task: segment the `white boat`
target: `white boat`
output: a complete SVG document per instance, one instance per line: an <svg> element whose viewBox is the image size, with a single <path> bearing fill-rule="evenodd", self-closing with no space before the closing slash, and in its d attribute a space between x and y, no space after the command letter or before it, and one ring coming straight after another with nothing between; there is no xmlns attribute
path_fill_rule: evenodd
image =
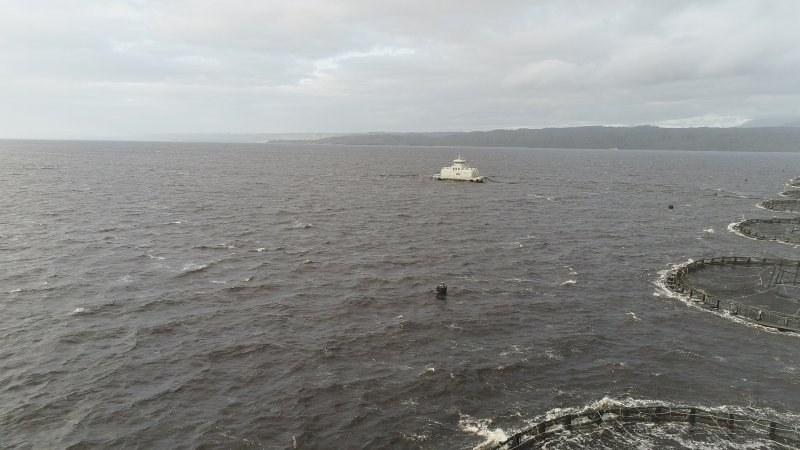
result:
<svg viewBox="0 0 800 450"><path fill-rule="evenodd" d="M479 183L484 181L484 177L480 175L478 169L473 167L470 167L466 160L460 155L454 160L452 166L442 168L439 174L432 175L434 179L443 180L462 181L479 182Z"/></svg>

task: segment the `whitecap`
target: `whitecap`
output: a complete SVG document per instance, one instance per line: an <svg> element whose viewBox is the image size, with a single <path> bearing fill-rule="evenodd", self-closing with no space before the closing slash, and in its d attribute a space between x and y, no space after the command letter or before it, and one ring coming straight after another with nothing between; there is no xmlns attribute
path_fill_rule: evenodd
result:
<svg viewBox="0 0 800 450"><path fill-rule="evenodd" d="M258 252L262 252L266 250L265 248L257 248L256 251Z"/></svg>
<svg viewBox="0 0 800 450"><path fill-rule="evenodd" d="M500 356L505 357L512 355L518 354L522 354L529 349L523 347L520 345L510 345L508 350L504 351L499 354Z"/></svg>
<svg viewBox="0 0 800 450"><path fill-rule="evenodd" d="M196 264L188 263L190 264L186 264L182 269L182 272L188 273L200 271L205 269L209 267L209 264Z"/></svg>
<svg viewBox="0 0 800 450"><path fill-rule="evenodd" d="M401 401L401 405L405 406L414 407L418 406L418 402L413 399L407 399L409 400L405 400Z"/></svg>
<svg viewBox="0 0 800 450"><path fill-rule="evenodd" d="M18 289L15 289L7 292L10 293L17 293L22 292L22 289L20 288L16 288Z"/></svg>
<svg viewBox="0 0 800 450"><path fill-rule="evenodd" d="M557 350L553 349L546 349L542 355L548 359L554 360L558 360L559 361L564 359L564 358Z"/></svg>
<svg viewBox="0 0 800 450"><path fill-rule="evenodd" d="M528 279L522 278L506 278L508 279L504 279L504 281L508 282L521 283L529 282L533 281Z"/></svg>
<svg viewBox="0 0 800 450"><path fill-rule="evenodd" d="M715 232L713 228L710 228L702 230L707 233L713 234Z"/></svg>
<svg viewBox="0 0 800 450"><path fill-rule="evenodd" d="M85 312L85 309L81 307L79 307L74 310L73 310L72 314L80 314Z"/></svg>
<svg viewBox="0 0 800 450"><path fill-rule="evenodd" d="M736 227L742 223L742 221L738 222L733 222L727 225L727 231L735 233L740 234L736 228Z"/></svg>
<svg viewBox="0 0 800 450"><path fill-rule="evenodd" d="M571 280L567 280L561 283L562 286L569 285L573 285L577 283L577 280L573 279L569 279Z"/></svg>
<svg viewBox="0 0 800 450"><path fill-rule="evenodd" d="M491 419L477 419L467 415L462 415L458 422L459 429L465 432L476 435L486 440L473 448L477 450L493 448L497 445L507 440L508 436L506 432L500 428L490 428L494 421Z"/></svg>
<svg viewBox="0 0 800 450"><path fill-rule="evenodd" d="M419 374L418 375L418 376L422 376L427 374L431 374L435 373L436 370L435 367L431 366L430 367L426 366L425 370Z"/></svg>
<svg viewBox="0 0 800 450"><path fill-rule="evenodd" d="M633 312L628 312L626 314L631 316L632 320L637 321L641 321L641 319Z"/></svg>
<svg viewBox="0 0 800 450"><path fill-rule="evenodd" d="M294 220L292 223L292 227L295 228L300 228L305 229L314 227L313 226L313 225L309 223L302 223L304 222L298 220Z"/></svg>

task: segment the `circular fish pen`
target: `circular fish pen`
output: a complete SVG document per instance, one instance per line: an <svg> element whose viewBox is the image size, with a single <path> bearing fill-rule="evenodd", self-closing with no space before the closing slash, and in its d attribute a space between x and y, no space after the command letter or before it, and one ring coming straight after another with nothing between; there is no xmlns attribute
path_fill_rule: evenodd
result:
<svg viewBox="0 0 800 450"><path fill-rule="evenodd" d="M732 228L743 235L755 239L761 240L776 241L793 244L800 244L800 218L771 218L769 219L749 219L733 225Z"/></svg>
<svg viewBox="0 0 800 450"><path fill-rule="evenodd" d="M687 296L691 300L709 309L724 313L759 325L784 331L800 332L800 269L800 261L747 257L719 257L690 262L679 267L667 275L665 282L666 287L673 292Z"/></svg>
<svg viewBox="0 0 800 450"><path fill-rule="evenodd" d="M800 199L774 199L770 200L766 200L759 205L763 208L775 211L794 212L800 212Z"/></svg>
<svg viewBox="0 0 800 450"><path fill-rule="evenodd" d="M746 448L775 449L798 448L800 444L800 428L764 418L752 417L723 410L708 410L695 407L644 406L640 407L617 407L598 409L589 409L576 413L563 415L536 424L514 435L494 448L508 450L544 448L554 449L687 448Z"/></svg>
<svg viewBox="0 0 800 450"><path fill-rule="evenodd" d="M781 193L782 196L792 198L796 198L800 199L800 189L788 189L790 190L786 190Z"/></svg>

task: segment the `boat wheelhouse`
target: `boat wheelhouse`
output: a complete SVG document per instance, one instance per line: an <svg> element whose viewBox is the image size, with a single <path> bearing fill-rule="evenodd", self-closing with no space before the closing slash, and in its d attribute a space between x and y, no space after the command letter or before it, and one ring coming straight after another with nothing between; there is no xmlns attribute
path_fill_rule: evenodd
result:
<svg viewBox="0 0 800 450"><path fill-rule="evenodd" d="M480 182L484 182L484 177L480 175L478 169L470 166L460 154L457 159L454 160L452 166L442 168L439 174L432 175L434 179L443 180L459 181Z"/></svg>

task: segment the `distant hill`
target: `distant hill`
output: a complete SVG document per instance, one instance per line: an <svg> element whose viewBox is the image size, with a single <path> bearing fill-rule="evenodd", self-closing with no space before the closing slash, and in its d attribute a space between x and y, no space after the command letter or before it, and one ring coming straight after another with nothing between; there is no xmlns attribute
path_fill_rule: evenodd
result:
<svg viewBox="0 0 800 450"><path fill-rule="evenodd" d="M748 121L738 126L741 128L773 127L800 127L800 119L798 118L791 119L787 118L773 118L769 119L757 119Z"/></svg>
<svg viewBox="0 0 800 450"><path fill-rule="evenodd" d="M263 143L272 140L312 140L335 136L342 136L346 134L342 133L166 133L164 134L157 134L133 136L126 136L125 139L138 140L146 140L176 142L214 142L237 143Z"/></svg>
<svg viewBox="0 0 800 450"><path fill-rule="evenodd" d="M377 133L329 137L313 140L271 140L270 143L296 143L362 145L454 146L471 147L516 147L582 149L611 149L697 150L800 152L800 127L736 128L662 128L653 126L619 127L590 126L590 127L500 130L465 132L403 133Z"/></svg>

